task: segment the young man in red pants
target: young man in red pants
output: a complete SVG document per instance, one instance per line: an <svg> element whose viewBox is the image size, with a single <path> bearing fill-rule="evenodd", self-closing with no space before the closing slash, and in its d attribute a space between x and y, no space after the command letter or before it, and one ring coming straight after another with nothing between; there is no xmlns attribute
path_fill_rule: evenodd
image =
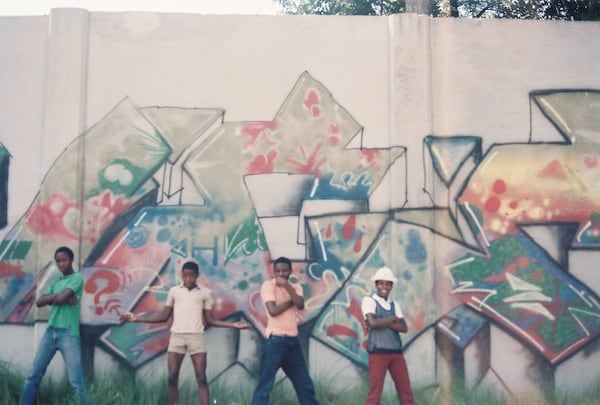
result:
<svg viewBox="0 0 600 405"><path fill-rule="evenodd" d="M363 298L361 307L369 332L367 349L368 353L369 375L369 392L364 405L379 405L382 393L385 377L388 369L394 382L399 399L402 405L414 405L414 400L407 368L402 349L402 344L399 334L407 332L407 325L402 313L400 305L388 296L397 279L389 268L381 267L371 279L375 282L376 293Z"/></svg>

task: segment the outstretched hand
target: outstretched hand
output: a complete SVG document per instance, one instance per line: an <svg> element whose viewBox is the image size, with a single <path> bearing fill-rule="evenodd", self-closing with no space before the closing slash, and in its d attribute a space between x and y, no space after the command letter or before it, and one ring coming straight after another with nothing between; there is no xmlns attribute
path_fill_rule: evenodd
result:
<svg viewBox="0 0 600 405"><path fill-rule="evenodd" d="M130 322L137 320L137 319L136 315L130 312L125 312L119 316L119 323Z"/></svg>
<svg viewBox="0 0 600 405"><path fill-rule="evenodd" d="M240 321L235 321L237 322L233 322L233 326L238 329L249 329L253 326L252 325L246 322Z"/></svg>

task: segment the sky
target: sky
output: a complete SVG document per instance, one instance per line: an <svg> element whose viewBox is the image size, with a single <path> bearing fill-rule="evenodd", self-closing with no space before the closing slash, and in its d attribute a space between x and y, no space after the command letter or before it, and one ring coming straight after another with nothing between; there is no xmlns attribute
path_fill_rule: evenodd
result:
<svg viewBox="0 0 600 405"><path fill-rule="evenodd" d="M29 15L48 15L52 8L69 7L83 8L92 11L144 11L177 12L208 14L278 14L280 9L276 0L0 0L0 15L22 16Z"/></svg>

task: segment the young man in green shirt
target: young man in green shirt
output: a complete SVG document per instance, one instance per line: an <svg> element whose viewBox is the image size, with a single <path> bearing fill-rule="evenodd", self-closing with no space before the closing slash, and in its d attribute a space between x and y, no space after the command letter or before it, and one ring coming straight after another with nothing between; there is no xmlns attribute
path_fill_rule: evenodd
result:
<svg viewBox="0 0 600 405"><path fill-rule="evenodd" d="M57 266L62 275L52 282L45 294L37 299L36 305L40 307L51 304L51 311L47 328L39 344L31 371L26 380L20 405L29 405L35 403L38 389L47 367L57 351L60 351L64 359L69 381L79 399L80 404L85 404L88 390L82 365L79 324L80 320L80 304L84 281L82 274L74 272L73 265L74 253L69 247L61 247L56 250L54 258Z"/></svg>

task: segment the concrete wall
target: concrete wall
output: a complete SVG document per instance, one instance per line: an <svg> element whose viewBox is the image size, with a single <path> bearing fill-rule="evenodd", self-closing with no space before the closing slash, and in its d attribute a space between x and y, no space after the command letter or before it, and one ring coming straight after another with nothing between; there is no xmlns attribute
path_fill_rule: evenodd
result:
<svg viewBox="0 0 600 405"><path fill-rule="evenodd" d="M56 274L51 255L59 244L73 247L86 281L82 310L84 350L92 354L97 373L128 365L149 378L163 378L168 328L138 324L116 325L119 312L159 309L183 262L194 258L202 265L201 281L220 299L213 312L222 319L246 319L256 327L253 331L208 330L210 379L235 376L253 383L266 317L257 293L261 282L271 276L270 260L282 254L293 258L295 279L303 285L308 303L300 328L313 374L324 374L323 359L343 365L344 375L358 384L366 377L365 329L359 311L360 299L373 289L369 278L380 265L389 265L400 279L392 293L401 303L410 328L403 340L414 386L449 383L456 376L471 388L485 384L510 395L547 392L547 387L581 391L598 380L599 301L594 261L600 241L600 146L600 91L600 23L435 19L412 15L384 17L216 16L145 13L92 13L79 9L54 9L48 17L0 17L0 164L0 224L0 337L15 344L0 346L0 359L23 373L32 362L30 347L40 337L48 313L32 307L34 298ZM570 379L568 369L589 369L585 379Z"/></svg>

